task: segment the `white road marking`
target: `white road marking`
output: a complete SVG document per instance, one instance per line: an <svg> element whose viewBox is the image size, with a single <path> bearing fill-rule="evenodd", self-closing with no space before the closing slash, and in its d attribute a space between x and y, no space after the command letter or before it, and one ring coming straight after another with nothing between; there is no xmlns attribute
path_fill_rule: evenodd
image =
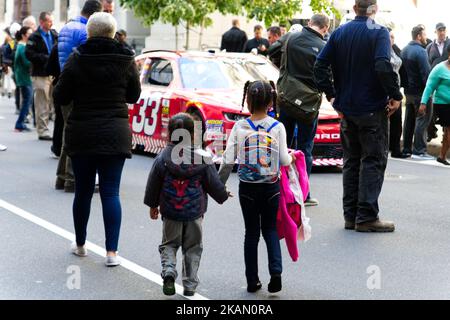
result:
<svg viewBox="0 0 450 320"><path fill-rule="evenodd" d="M32 214L5 201L0 198L0 207L41 227L72 242L75 240L75 235L70 232L51 223ZM120 257L121 261L121 266L128 270L145 278L161 286L164 285L160 275L142 267L133 262L122 257ZM105 257L106 251L105 249L91 242L87 241L86 244L88 250L95 253L101 257ZM196 293L193 297L184 297L191 300L209 300L209 299ZM176 293L183 296L183 287L177 284L176 285Z"/></svg>
<svg viewBox="0 0 450 320"><path fill-rule="evenodd" d="M389 160L392 160L400 162L410 163L422 165L432 166L446 169L450 169L450 166L446 166L437 162L436 160L421 160L403 159L389 158Z"/></svg>

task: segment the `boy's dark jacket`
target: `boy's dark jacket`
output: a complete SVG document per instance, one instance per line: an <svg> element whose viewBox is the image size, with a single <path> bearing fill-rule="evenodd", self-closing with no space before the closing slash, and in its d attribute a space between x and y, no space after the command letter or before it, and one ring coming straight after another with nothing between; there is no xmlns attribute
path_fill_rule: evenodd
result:
<svg viewBox="0 0 450 320"><path fill-rule="evenodd" d="M223 183L220 180L214 164L210 164L210 159L200 157L203 164L184 164L178 165L173 162L172 157L172 152L175 146L170 143L156 159L148 178L144 202L148 206L152 208L160 207L160 212L163 217L171 220L180 221L193 221L203 216L207 210L208 194L217 202L220 204L224 203L228 198L228 194ZM184 199L184 204L182 210L174 210L173 205L174 197L164 190L165 183L170 178L183 180L200 181L200 196L195 199L190 198ZM186 149L193 154L194 150L190 148Z"/></svg>

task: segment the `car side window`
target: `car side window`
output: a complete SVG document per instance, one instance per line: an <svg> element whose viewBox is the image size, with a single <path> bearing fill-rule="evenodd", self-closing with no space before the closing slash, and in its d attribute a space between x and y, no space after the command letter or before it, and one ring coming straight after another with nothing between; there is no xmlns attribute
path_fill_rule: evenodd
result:
<svg viewBox="0 0 450 320"><path fill-rule="evenodd" d="M171 63L167 60L159 59L161 60L155 60L151 66L150 71L148 75L146 83L151 85L164 86L169 86L173 79L173 72Z"/></svg>

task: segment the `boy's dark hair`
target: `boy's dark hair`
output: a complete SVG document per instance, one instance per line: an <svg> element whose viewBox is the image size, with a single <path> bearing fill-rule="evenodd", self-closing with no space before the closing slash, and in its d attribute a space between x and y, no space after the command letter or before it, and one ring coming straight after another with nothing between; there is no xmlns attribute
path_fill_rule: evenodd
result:
<svg viewBox="0 0 450 320"><path fill-rule="evenodd" d="M23 27L17 32L15 36L16 40L17 41L21 41L24 35L26 35L29 29L30 30L31 28L26 26L24 27Z"/></svg>
<svg viewBox="0 0 450 320"><path fill-rule="evenodd" d="M179 139L173 140L173 136L172 138L174 132L179 129L183 129L188 131L192 138L194 137L194 130L195 126L194 124L194 120L191 115L190 115L186 113L178 113L170 119L169 124L169 142L176 144L183 142L184 141Z"/></svg>
<svg viewBox="0 0 450 320"><path fill-rule="evenodd" d="M96 0L89 0L87 1L86 1L81 12L81 16L82 15L87 18L88 18L97 12L101 12L103 9L103 7L100 1Z"/></svg>
<svg viewBox="0 0 450 320"><path fill-rule="evenodd" d="M251 113L258 111L262 111L266 110L271 103L275 105L277 98L275 83L272 81L269 82L260 80L253 82L247 81L244 87L244 92L242 104L243 109L247 97L248 104L248 108Z"/></svg>

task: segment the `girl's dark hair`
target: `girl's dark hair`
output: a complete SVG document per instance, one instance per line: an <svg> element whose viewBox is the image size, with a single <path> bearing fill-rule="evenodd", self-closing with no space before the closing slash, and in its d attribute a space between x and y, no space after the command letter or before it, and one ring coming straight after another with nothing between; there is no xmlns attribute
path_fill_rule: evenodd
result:
<svg viewBox="0 0 450 320"><path fill-rule="evenodd" d="M16 40L17 41L21 41L26 34L27 34L28 30L32 29L30 28L32 27L25 26L23 27L17 32L15 36Z"/></svg>
<svg viewBox="0 0 450 320"><path fill-rule="evenodd" d="M173 139L172 135L175 131L179 129L183 129L188 131L192 139L194 136L194 120L191 115L190 115L186 113L178 113L170 119L169 124L169 142L171 142L175 144L179 144L181 142L188 142L178 138L177 139Z"/></svg>
<svg viewBox="0 0 450 320"><path fill-rule="evenodd" d="M450 45L448 45L447 48L447 52L450 56Z"/></svg>
<svg viewBox="0 0 450 320"><path fill-rule="evenodd" d="M270 82L261 80L253 82L247 81L244 87L244 92L242 104L243 109L247 98L249 113L254 113L258 111L265 111L270 104L275 106L277 99L276 87L274 81L270 81Z"/></svg>

